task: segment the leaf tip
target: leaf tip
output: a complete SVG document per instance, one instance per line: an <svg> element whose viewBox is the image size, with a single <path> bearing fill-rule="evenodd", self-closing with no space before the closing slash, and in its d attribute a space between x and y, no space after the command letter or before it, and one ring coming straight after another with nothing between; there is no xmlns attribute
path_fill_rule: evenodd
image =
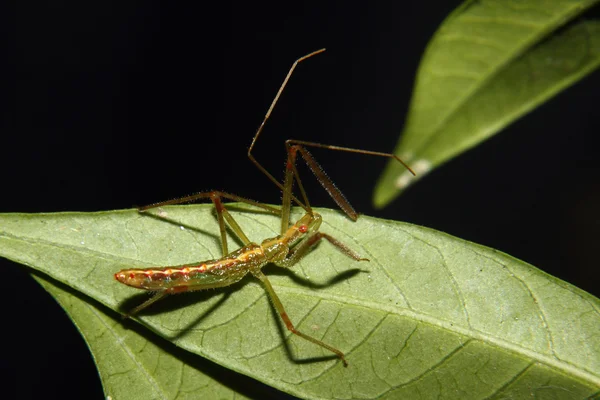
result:
<svg viewBox="0 0 600 400"><path fill-rule="evenodd" d="M417 175L415 177L409 170L387 169L384 173L380 181L375 190L373 198L373 204L375 208L380 209L384 207L396 198L401 192L428 173L433 169L433 164L430 160L424 159L419 159L411 162L411 167Z"/></svg>

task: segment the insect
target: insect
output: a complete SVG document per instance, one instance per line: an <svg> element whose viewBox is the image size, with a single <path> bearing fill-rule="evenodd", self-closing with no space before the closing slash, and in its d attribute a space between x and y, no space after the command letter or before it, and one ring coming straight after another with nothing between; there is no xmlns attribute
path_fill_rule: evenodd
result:
<svg viewBox="0 0 600 400"><path fill-rule="evenodd" d="M114 275L117 280L129 286L154 292L154 296L133 309L127 316L132 316L170 294L224 287L236 283L249 273L261 281L273 304L289 331L302 338L324 348L333 353L347 366L347 361L343 352L336 348L296 329L270 282L261 269L269 263L285 268L293 267L319 240L325 239L345 255L357 261L368 261L333 237L318 230L323 218L312 210L296 167L298 153L324 188L349 218L356 221L358 214L305 147L313 147L392 158L401 163L414 175L413 171L396 155L295 140L286 140L287 159L284 179L282 184L258 162L252 154L256 142L297 65L304 60L326 50L322 49L303 56L294 62L270 106L252 141L247 154L251 162L283 192L282 207L278 208L232 194L219 191L202 192L184 197L153 204L140 208L140 213L156 207L185 203L209 198L215 206L220 231L221 245L223 254L222 258L177 266L121 270ZM259 245L248 238L224 205L222 199L245 203L262 209L281 217L281 235L263 240ZM244 245L239 249L229 253L226 234L226 223ZM290 214L292 202L304 209L305 213L298 221L290 225ZM301 201L293 193L294 181L300 193Z"/></svg>

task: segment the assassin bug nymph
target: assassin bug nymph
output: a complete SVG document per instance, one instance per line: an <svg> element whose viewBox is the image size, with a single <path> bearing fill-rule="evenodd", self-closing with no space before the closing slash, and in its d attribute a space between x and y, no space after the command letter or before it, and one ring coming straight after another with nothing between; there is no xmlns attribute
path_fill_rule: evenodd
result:
<svg viewBox="0 0 600 400"><path fill-rule="evenodd" d="M296 329L262 268L269 263L285 268L293 267L319 240L325 239L341 252L357 261L368 261L330 235L318 231L323 218L311 208L296 167L298 153L325 189L347 216L353 220L358 219L358 214L305 147L313 147L392 158L396 159L414 175L413 171L396 155L295 140L286 140L287 158L285 176L283 184L273 177L252 155L255 144L269 117L298 63L325 50L321 49L304 56L294 62L254 136L247 154L251 162L283 192L282 207L278 208L231 194L218 191L202 192L189 196L153 204L140 208L140 212L162 206L178 204L209 198L214 204L219 225L223 258L176 266L121 270L114 275L118 281L133 287L155 292L154 296L132 310L127 316L132 316L169 294L223 287L234 284L250 273L262 282L270 299L290 332L332 352L347 366L347 361L343 352L336 348ZM263 240L260 244L250 241L220 199L226 199L248 204L281 216L281 235ZM227 248L226 223L245 246L230 253ZM298 221L290 226L290 211L292 202L303 208L305 213ZM291 191L295 180L302 200L298 199Z"/></svg>

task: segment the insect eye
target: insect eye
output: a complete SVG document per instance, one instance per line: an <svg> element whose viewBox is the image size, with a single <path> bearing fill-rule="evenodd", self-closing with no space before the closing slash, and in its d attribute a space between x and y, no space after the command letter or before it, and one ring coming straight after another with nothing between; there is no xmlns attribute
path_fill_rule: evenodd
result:
<svg viewBox="0 0 600 400"><path fill-rule="evenodd" d="M134 273L130 273L129 277L130 279L134 279L135 278L135 274Z"/></svg>
<svg viewBox="0 0 600 400"><path fill-rule="evenodd" d="M302 233L306 233L308 231L308 227L306 225L302 225L298 227L298 230Z"/></svg>

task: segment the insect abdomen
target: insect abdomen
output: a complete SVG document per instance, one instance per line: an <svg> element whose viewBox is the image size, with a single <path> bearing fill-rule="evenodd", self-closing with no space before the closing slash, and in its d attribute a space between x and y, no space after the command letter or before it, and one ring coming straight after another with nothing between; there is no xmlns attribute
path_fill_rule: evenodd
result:
<svg viewBox="0 0 600 400"><path fill-rule="evenodd" d="M207 261L197 264L168 267L140 269L128 269L122 270L115 274L115 278L120 282L132 287L155 291L178 288L174 291L200 290L206 288L222 286L226 282L230 284L236 282L252 269L261 266L261 260L263 259L261 247L255 244L250 244L221 259Z"/></svg>
<svg viewBox="0 0 600 400"><path fill-rule="evenodd" d="M210 271L221 264L226 260L220 260L214 263L208 262L195 265L189 265L174 267L142 269L131 269L123 270L115 274L115 278L122 283L132 287L149 290L163 290L181 286L199 285L203 283L210 284L222 280L221 275L216 275Z"/></svg>

